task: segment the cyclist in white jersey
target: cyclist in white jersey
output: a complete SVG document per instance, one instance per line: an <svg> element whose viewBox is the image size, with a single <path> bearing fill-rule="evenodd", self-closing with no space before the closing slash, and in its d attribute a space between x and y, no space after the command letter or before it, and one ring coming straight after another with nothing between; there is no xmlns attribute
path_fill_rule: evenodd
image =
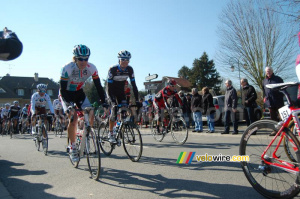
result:
<svg viewBox="0 0 300 199"><path fill-rule="evenodd" d="M67 107L72 104L76 102L77 107L83 109L87 107L91 107L91 105L85 94L83 90L83 86L86 80L90 77L92 77L94 84L96 88L101 101L101 103L105 103L105 94L101 84L100 80L96 66L89 62L88 61L90 54L90 50L87 46L83 45L76 45L73 50L73 61L69 63L62 68L60 84L60 93L62 100L62 105L65 112L67 113ZM76 150L75 140L76 141L77 122L78 118L77 114L74 114L73 123L70 122L67 129L69 138L71 143L71 158L73 162L80 161ZM89 117L91 126L93 125L94 115L93 111L91 111Z"/></svg>
<svg viewBox="0 0 300 199"><path fill-rule="evenodd" d="M61 124L64 126L63 118L64 119L62 108L62 104L60 98L60 97L59 95L57 100L56 98L53 102L54 111L55 115L53 123L54 126L56 121L56 116L58 116Z"/></svg>
<svg viewBox="0 0 300 199"><path fill-rule="evenodd" d="M5 108L3 108L1 112L2 124L2 129L4 129L4 125L6 120L8 119L8 115L10 107L10 105L11 104L7 103L5 104Z"/></svg>
<svg viewBox="0 0 300 199"><path fill-rule="evenodd" d="M36 135L36 131L35 127L36 123L36 115L40 115L42 114L46 115L46 104L48 103L49 108L52 114L54 114L54 110L52 105L51 100L48 94L46 94L47 86L48 85L42 84L38 84L37 87L37 92L32 95L31 100L31 111L32 115L31 119L32 123L32 134L35 135ZM48 118L44 117L45 124L47 125L47 119Z"/></svg>

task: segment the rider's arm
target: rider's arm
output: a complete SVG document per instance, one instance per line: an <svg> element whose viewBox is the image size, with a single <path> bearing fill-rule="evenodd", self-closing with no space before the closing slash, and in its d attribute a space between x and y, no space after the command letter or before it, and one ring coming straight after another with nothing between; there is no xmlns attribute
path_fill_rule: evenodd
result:
<svg viewBox="0 0 300 199"><path fill-rule="evenodd" d="M35 114L35 102L34 97L35 99L35 94L33 94L31 98L31 113L34 114Z"/></svg>
<svg viewBox="0 0 300 199"><path fill-rule="evenodd" d="M134 72L132 67L131 67L127 70L129 70L129 76L133 90L133 92L136 100L137 102L139 98L138 97L138 91L135 80Z"/></svg>
<svg viewBox="0 0 300 199"><path fill-rule="evenodd" d="M183 105L183 103L181 99L177 93L175 93L175 97L181 105L182 107Z"/></svg>
<svg viewBox="0 0 300 199"><path fill-rule="evenodd" d="M53 113L54 115L54 110L52 105L51 100L48 94L46 97L46 98L49 108L52 114Z"/></svg>
<svg viewBox="0 0 300 199"><path fill-rule="evenodd" d="M114 99L112 98L113 94L113 85L114 71L113 72L114 68L115 67L111 67L108 72L107 82L106 89L107 94L110 100Z"/></svg>
<svg viewBox="0 0 300 199"><path fill-rule="evenodd" d="M95 78L93 77L94 84L97 90L97 92L100 98L102 103L105 103L105 95L104 90L101 84L100 79L97 75L97 78Z"/></svg>

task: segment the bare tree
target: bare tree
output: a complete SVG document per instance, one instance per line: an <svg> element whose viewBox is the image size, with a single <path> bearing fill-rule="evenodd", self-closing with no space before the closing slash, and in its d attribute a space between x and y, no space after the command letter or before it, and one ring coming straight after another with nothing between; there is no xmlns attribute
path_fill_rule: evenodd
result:
<svg viewBox="0 0 300 199"><path fill-rule="evenodd" d="M220 16L221 25L218 27L218 31L220 40L220 49L217 60L220 65L228 71L229 67L229 61L231 57L236 58L233 60L238 60L240 72L243 75L255 85L262 89L262 84L264 77L264 68L267 66L272 66L274 70L274 73L284 78L293 74L295 69L293 64L296 56L295 52L297 41L294 35L297 33L292 24L287 22L286 16L270 10L276 10L278 5L271 0L250 0L244 1L232 0L223 10Z"/></svg>

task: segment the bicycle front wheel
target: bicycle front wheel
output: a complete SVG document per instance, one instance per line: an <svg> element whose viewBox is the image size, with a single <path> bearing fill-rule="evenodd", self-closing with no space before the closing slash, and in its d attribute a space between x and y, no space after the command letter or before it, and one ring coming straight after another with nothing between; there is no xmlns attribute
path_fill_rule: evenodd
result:
<svg viewBox="0 0 300 199"><path fill-rule="evenodd" d="M143 147L142 138L139 129L135 127L134 128L132 124L124 124L122 127L121 131L122 135L123 147L127 155L131 161L135 162L139 161L140 158L142 154Z"/></svg>
<svg viewBox="0 0 300 199"><path fill-rule="evenodd" d="M181 117L177 118L173 118L171 126L171 134L173 138L173 139L176 143L181 145L185 143L188 138L188 129L186 125L185 120Z"/></svg>
<svg viewBox="0 0 300 199"><path fill-rule="evenodd" d="M267 198L291 198L299 193L300 189L299 183L298 172L292 171L294 168L299 170L300 152L300 143L291 132L289 129L285 128L271 145L270 144L274 137L275 136L268 136L274 131L279 131L276 127L277 122L270 120L261 120L250 125L245 131L241 139L240 146L240 155L245 155L249 156L249 161L241 162L243 170L248 180L255 190ZM284 139L289 141L293 148L294 149L290 151L295 159L295 162L290 161L288 155L285 151L284 146L285 142ZM262 155L269 145L269 148L264 156L265 161L262 159ZM274 166L275 163L283 166Z"/></svg>
<svg viewBox="0 0 300 199"><path fill-rule="evenodd" d="M160 142L164 139L165 133L162 132L163 128L163 122L160 122L160 126L158 127L157 123L157 119L153 119L151 125L151 132L153 137L156 141ZM158 130L159 128L160 130L160 131Z"/></svg>
<svg viewBox="0 0 300 199"><path fill-rule="evenodd" d="M94 180L98 180L100 175L101 163L100 151L97 138L93 130L91 128L89 135L90 136L86 138L86 149L87 159L89 170L91 174L91 176Z"/></svg>
<svg viewBox="0 0 300 199"><path fill-rule="evenodd" d="M101 122L98 129L98 142L101 149L106 156L109 156L112 152L114 148L113 147L109 141L108 137L109 131L109 127L107 122Z"/></svg>
<svg viewBox="0 0 300 199"><path fill-rule="evenodd" d="M47 155L48 149L48 136L47 131L45 126L44 125L42 129L45 135L46 136L42 135L42 145L44 154Z"/></svg>

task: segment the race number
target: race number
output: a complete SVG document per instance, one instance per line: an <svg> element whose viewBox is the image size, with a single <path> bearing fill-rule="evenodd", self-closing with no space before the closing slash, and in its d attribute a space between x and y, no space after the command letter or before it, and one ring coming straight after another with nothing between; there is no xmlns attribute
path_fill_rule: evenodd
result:
<svg viewBox="0 0 300 199"><path fill-rule="evenodd" d="M280 114L282 120L284 121L288 118L291 113L291 112L287 104L286 106L284 106L278 110Z"/></svg>

